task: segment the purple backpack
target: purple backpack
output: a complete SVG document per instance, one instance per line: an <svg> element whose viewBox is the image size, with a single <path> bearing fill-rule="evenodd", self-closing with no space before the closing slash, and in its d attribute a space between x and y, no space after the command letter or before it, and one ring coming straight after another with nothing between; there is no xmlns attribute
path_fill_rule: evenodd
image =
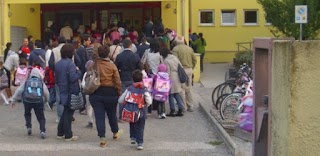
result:
<svg viewBox="0 0 320 156"><path fill-rule="evenodd" d="M170 95L170 90L172 85L170 79L168 78L164 78L158 75L155 75L156 79L154 84L153 93L153 99L157 101L164 102L166 102L168 99L169 93Z"/></svg>

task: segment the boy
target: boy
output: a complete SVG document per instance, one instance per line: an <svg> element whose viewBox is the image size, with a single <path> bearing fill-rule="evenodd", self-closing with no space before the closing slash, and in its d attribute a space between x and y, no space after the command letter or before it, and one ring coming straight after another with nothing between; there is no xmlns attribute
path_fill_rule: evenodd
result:
<svg viewBox="0 0 320 156"><path fill-rule="evenodd" d="M139 150L143 150L143 138L145 123L147 112L147 107L151 105L152 101L152 97L149 92L148 92L144 86L142 81L143 77L141 70L135 70L132 74L133 81L134 83L125 90L125 91L120 97L118 103L122 104L127 101L126 97L128 93L129 94L139 92L143 92L144 103L140 109L140 116L137 122L133 123L130 123L130 134L131 144L136 144L137 142L137 149Z"/></svg>
<svg viewBox="0 0 320 156"><path fill-rule="evenodd" d="M23 83L20 86L16 91L12 98L12 107L16 106L15 105L15 103L18 99L18 96L21 96L24 105L25 111L24 115L25 117L26 124L27 130L27 134L30 135L32 134L31 115L31 110L34 109L34 111L38 120L40 127L40 137L43 139L47 138L46 137L45 121L44 110L44 102L49 100L49 93L48 89L43 81L43 76L38 68L33 68L31 71L29 79L28 79Z"/></svg>

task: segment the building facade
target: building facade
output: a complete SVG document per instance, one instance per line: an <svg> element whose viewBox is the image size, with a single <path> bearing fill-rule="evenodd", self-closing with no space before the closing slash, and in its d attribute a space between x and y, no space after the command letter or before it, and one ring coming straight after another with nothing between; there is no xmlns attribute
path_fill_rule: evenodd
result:
<svg viewBox="0 0 320 156"><path fill-rule="evenodd" d="M0 33L0 42L3 47L9 41L13 42L16 47L20 46L22 40L22 36L32 35L36 39L40 39L41 35L45 28L53 23L62 24L67 21L76 26L84 24L101 30L108 25L119 21L123 21L138 29L142 27L147 16L154 20L161 17L165 27L176 30L179 35L184 35L188 41L189 30L198 33L202 32L207 42L205 62L231 62L234 55L238 48L237 43L248 42L247 44L242 44L242 46L250 48L250 43L253 37L272 36L268 29L269 25L265 20L263 10L256 0L238 1L227 0L221 1L195 0L95 0L93 4L91 0L48 0L44 1L40 0L2 0L0 11L1 18Z"/></svg>

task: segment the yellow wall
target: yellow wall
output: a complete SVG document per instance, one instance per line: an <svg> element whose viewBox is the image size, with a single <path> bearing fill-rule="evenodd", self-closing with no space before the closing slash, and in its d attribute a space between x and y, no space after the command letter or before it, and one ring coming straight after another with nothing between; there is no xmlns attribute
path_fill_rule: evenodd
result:
<svg viewBox="0 0 320 156"><path fill-rule="evenodd" d="M10 11L12 14L11 18L10 16L10 21L12 26L18 26L27 27L27 35L32 35L34 39L41 39L40 32L41 28L40 21L40 5L38 4L11 4L10 7ZM30 8L34 8L35 11L33 12L30 11Z"/></svg>
<svg viewBox="0 0 320 156"><path fill-rule="evenodd" d="M170 1L166 2L162 2L161 5L161 14L164 26L167 28L168 28L172 29L177 30L177 14L175 12L176 7L177 9L176 1ZM169 4L171 5L171 8L166 8L166 5Z"/></svg>
<svg viewBox="0 0 320 156"><path fill-rule="evenodd" d="M271 155L280 156L299 156L303 155L308 156L315 155L319 155L320 149L320 134L320 117L319 113L320 107L319 103L320 99L319 93L320 81L318 81L320 75L320 71L318 68L320 65L319 58L320 60L320 41L295 42L287 41L275 41L274 51L272 57L272 77L271 116L272 120L271 131Z"/></svg>
<svg viewBox="0 0 320 156"><path fill-rule="evenodd" d="M253 37L261 37L272 36L267 26L265 25L264 14L263 10L259 4L257 4L256 0L234 1L234 0L215 1L211 1L209 4L207 0L191 0L191 26L192 32L200 33L201 31L204 35L204 37L207 41L205 61L208 62L231 62L234 56L234 51L237 51L237 42L252 42ZM235 26L221 26L221 9L235 9L237 21ZM213 8L215 16L214 18L215 26L199 26L199 10L207 10L205 9L212 10ZM244 16L243 9L258 9L258 26L247 26L243 25L243 20ZM225 57L221 57L221 52L225 53Z"/></svg>

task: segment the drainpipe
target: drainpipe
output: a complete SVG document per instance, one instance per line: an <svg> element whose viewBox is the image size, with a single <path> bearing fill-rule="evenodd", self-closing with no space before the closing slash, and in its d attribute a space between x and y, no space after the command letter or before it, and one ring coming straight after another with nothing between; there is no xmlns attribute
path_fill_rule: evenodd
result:
<svg viewBox="0 0 320 156"><path fill-rule="evenodd" d="M185 0L182 0L181 5L182 5L181 10L182 8L182 36L184 36L184 38L186 34L184 34L185 32Z"/></svg>
<svg viewBox="0 0 320 156"><path fill-rule="evenodd" d="M4 36L4 31L5 33L4 26L4 21L5 17L4 8L4 1L6 0L1 0L1 8L2 8L0 12L0 13L2 20L0 20L1 22L1 31L0 29L1 33L1 39L0 48L2 54L5 45Z"/></svg>

